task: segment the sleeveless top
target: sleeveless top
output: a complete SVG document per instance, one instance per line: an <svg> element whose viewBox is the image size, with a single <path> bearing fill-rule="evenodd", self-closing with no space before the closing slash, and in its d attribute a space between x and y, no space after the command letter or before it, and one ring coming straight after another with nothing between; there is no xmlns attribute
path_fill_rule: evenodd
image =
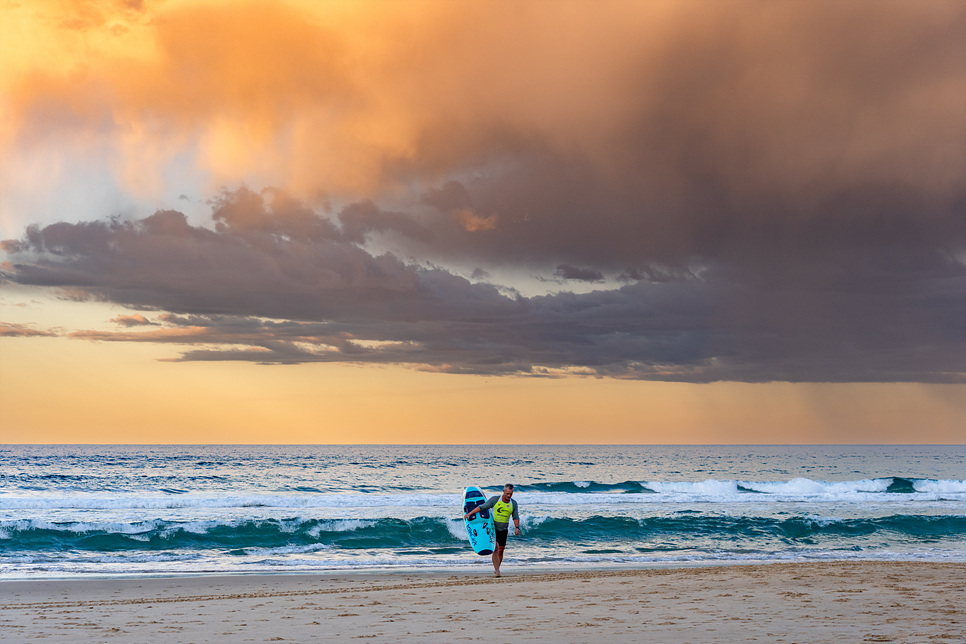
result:
<svg viewBox="0 0 966 644"><path fill-rule="evenodd" d="M494 522L497 523L508 524L513 513L514 507L514 501L511 499L510 503L504 503L501 498L493 505L494 515Z"/></svg>

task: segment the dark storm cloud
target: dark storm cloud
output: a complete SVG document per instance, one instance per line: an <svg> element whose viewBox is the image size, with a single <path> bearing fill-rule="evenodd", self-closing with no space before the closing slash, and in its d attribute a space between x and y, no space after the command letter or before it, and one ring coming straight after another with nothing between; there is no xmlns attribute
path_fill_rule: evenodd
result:
<svg viewBox="0 0 966 644"><path fill-rule="evenodd" d="M952 3L879 3L873 2L759 3L725 2L675 4L675 17L656 44L625 43L627 54L617 69L596 69L612 86L584 78L585 68L574 69L574 86L561 87L546 78L528 99L547 108L532 119L518 117L519 104L479 107L464 121L450 123L443 115L429 127L411 163L418 173L444 153L456 168L486 168L458 180L448 179L424 191L423 202L444 213L468 208L479 214L498 215L497 225L483 236L441 227L436 251L483 262L560 263L611 272L658 263L682 269L696 257L797 271L834 253L918 253L925 249L958 253L966 241L966 40L966 7ZM526 48L509 37L501 43L522 62L508 72L510 80L527 69ZM592 88L599 112L579 113L582 81ZM594 53L587 51L588 67L596 70Z"/></svg>
<svg viewBox="0 0 966 644"><path fill-rule="evenodd" d="M430 205L443 212L449 212L472 207L473 203L469 192L463 184L458 181L452 180L445 183L442 187L430 189L423 195L422 200L423 203Z"/></svg>
<svg viewBox="0 0 966 644"><path fill-rule="evenodd" d="M406 214L394 212L382 212L371 200L348 205L340 212L339 217L344 238L350 241L362 243L373 233L389 231L393 231L416 241L429 242L434 238L431 231Z"/></svg>
<svg viewBox="0 0 966 644"><path fill-rule="evenodd" d="M522 298L503 295L496 287L470 282L443 269L407 264L390 255L374 256L333 228L308 221L310 210L266 228L255 211L240 217L226 215L221 204L216 205L218 231L190 226L179 212L163 211L137 222L57 225L32 229L22 241L4 243L14 262L13 279L23 284L69 287L93 297L135 307L167 311L156 318L163 326L145 331L75 331L70 337L96 341L167 343L184 347L181 361L234 360L279 364L314 362L392 363L452 373L552 375L574 373L624 378L693 381L734 380L963 382L965 359L962 332L966 270L960 262L936 255L865 268L837 257L833 267L773 280L752 271L710 263L695 273L637 281L617 289Z"/></svg>
<svg viewBox="0 0 966 644"><path fill-rule="evenodd" d="M333 224L326 219L318 217L309 207L279 190L267 189L257 192L244 187L231 192L223 191L213 202L213 217L216 222L216 230L223 231L229 230L238 235L282 235L295 241L310 242L339 239L340 235ZM173 226L185 226L186 222L180 213L174 212L171 217ZM162 220L167 213L156 213L151 219Z"/></svg>
<svg viewBox="0 0 966 644"><path fill-rule="evenodd" d="M605 276L599 271L594 269L584 268L562 264L557 267L555 275L563 280L571 280L589 282L602 282Z"/></svg>
<svg viewBox="0 0 966 644"><path fill-rule="evenodd" d="M3 249L14 259L12 279L23 284L74 288L109 301L179 313L236 313L286 319L372 318L399 321L452 317L454 310L467 315L494 315L517 306L489 285L472 283L437 268L422 268L406 264L391 254L374 255L359 246L341 238L341 234L325 217L300 211L293 219L271 219L267 205L245 188L216 202L214 212L216 230L190 226L180 211L160 211L144 219L132 222L115 221L30 227L23 240L3 242Z"/></svg>

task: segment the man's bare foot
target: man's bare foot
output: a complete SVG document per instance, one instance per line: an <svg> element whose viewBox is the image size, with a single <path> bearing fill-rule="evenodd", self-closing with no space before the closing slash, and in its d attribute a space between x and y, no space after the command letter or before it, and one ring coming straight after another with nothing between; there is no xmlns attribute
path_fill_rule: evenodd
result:
<svg viewBox="0 0 966 644"><path fill-rule="evenodd" d="M501 577L501 575L499 571L496 571L495 573L495 577Z"/></svg>

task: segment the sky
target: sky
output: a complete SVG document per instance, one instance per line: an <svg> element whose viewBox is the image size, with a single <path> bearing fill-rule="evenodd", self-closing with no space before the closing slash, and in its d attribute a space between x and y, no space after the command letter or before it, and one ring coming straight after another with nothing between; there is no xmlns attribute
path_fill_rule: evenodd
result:
<svg viewBox="0 0 966 644"><path fill-rule="evenodd" d="M763 0L573 1L262 2L239 0L3 0L0 11L0 442L29 443L965 443L966 424L966 6L960 0L767 2Z"/></svg>

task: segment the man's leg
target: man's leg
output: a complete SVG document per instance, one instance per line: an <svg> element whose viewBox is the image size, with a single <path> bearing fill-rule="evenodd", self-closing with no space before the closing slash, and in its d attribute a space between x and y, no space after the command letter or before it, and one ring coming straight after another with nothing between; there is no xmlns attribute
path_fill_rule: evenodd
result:
<svg viewBox="0 0 966 644"><path fill-rule="evenodd" d="M495 549L491 557L495 572L498 577L500 574L500 567L502 563L503 557L503 553L504 547L496 543Z"/></svg>
<svg viewBox="0 0 966 644"><path fill-rule="evenodd" d="M508 535L507 531L496 530L495 538L495 548L492 554L492 560L496 576L500 576L500 567L502 563L503 557Z"/></svg>

